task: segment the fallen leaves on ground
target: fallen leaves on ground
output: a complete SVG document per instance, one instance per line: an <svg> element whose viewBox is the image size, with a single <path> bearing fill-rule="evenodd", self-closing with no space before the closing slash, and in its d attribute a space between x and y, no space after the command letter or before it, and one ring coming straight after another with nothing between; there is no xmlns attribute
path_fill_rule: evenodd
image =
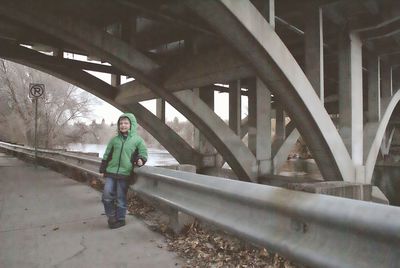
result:
<svg viewBox="0 0 400 268"><path fill-rule="evenodd" d="M130 213L146 220L145 221L152 229L164 234L168 246L168 250L175 252L184 259L186 264L182 267L208 267L217 268L221 267L246 268L266 267L271 268L292 268L299 267L278 255L270 252L264 248L260 248L220 231L209 228L207 226L196 221L185 229L180 235L175 235L168 227L168 223L162 220L155 211L154 207L145 202L135 194L131 193L128 197L128 209Z"/></svg>

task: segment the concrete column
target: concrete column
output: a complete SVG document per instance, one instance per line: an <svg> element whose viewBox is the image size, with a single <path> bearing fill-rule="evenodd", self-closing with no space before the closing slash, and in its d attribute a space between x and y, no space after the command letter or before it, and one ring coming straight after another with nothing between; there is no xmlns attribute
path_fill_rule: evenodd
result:
<svg viewBox="0 0 400 268"><path fill-rule="evenodd" d="M396 91L400 89L400 80L399 78L400 74L400 70L399 66L396 67L392 66L392 84L393 92L398 92Z"/></svg>
<svg viewBox="0 0 400 268"><path fill-rule="evenodd" d="M121 83L121 76L119 75L112 74L111 77L111 85L115 87L119 86Z"/></svg>
<svg viewBox="0 0 400 268"><path fill-rule="evenodd" d="M238 135L240 135L241 119L241 84L240 80L236 80L229 83L229 127Z"/></svg>
<svg viewBox="0 0 400 268"><path fill-rule="evenodd" d="M358 35L354 33L350 33L345 32L340 35L339 40L339 132L352 158L355 165L363 165L363 97L362 74L362 43Z"/></svg>
<svg viewBox="0 0 400 268"><path fill-rule="evenodd" d="M197 128L195 128L194 135L194 144L196 149L203 154L207 155L211 155L216 153L216 150L200 132ZM214 109L214 90L211 89L206 87L202 87L204 88L196 89L194 90L198 95L202 101L204 101L213 111ZM214 165L212 163L204 163L205 167L206 166Z"/></svg>
<svg viewBox="0 0 400 268"><path fill-rule="evenodd" d="M392 69L390 64L385 61L381 61L381 93L382 97L381 104L381 108L383 112L385 111L388 104L393 93L392 82Z"/></svg>
<svg viewBox="0 0 400 268"><path fill-rule="evenodd" d="M270 24L274 29L275 27L275 0L254 0L253 3L262 15Z"/></svg>
<svg viewBox="0 0 400 268"><path fill-rule="evenodd" d="M275 28L275 0L268 0L268 21L273 28Z"/></svg>
<svg viewBox="0 0 400 268"><path fill-rule="evenodd" d="M368 122L378 122L381 116L381 112L380 81L380 61L377 55L370 54L368 57L368 111L367 116Z"/></svg>
<svg viewBox="0 0 400 268"><path fill-rule="evenodd" d="M122 37L122 33L124 32L124 28L126 28L126 25L122 24L112 24L114 25L109 25L106 30L108 33L114 36L118 37ZM121 77L120 75L112 74L111 77L111 85L115 87L121 85Z"/></svg>
<svg viewBox="0 0 400 268"><path fill-rule="evenodd" d="M275 139L279 140L279 141L283 142L286 136L285 129L285 113L282 106L278 103L276 103L276 116L275 135Z"/></svg>
<svg viewBox="0 0 400 268"><path fill-rule="evenodd" d="M263 175L271 173L271 146L272 142L271 137L271 93L260 79L257 78L252 84L249 88L249 118L248 141L249 147L256 157L257 161L257 170L255 170L259 175Z"/></svg>
<svg viewBox="0 0 400 268"><path fill-rule="evenodd" d="M164 100L159 98L160 99L156 99L156 115L161 121L165 123L165 102Z"/></svg>
<svg viewBox="0 0 400 268"><path fill-rule="evenodd" d="M305 33L305 72L314 89L323 103L324 97L324 61L323 52L324 54L323 45L323 25L322 8L315 6L310 6L307 10L306 16Z"/></svg>

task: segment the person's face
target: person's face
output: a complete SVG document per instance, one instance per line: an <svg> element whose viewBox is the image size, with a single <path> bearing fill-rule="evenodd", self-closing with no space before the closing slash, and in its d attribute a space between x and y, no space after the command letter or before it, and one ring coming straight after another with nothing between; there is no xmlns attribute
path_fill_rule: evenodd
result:
<svg viewBox="0 0 400 268"><path fill-rule="evenodd" d="M129 131L130 127L130 123L129 119L125 118L124 118L119 121L119 131L122 133L127 133Z"/></svg>

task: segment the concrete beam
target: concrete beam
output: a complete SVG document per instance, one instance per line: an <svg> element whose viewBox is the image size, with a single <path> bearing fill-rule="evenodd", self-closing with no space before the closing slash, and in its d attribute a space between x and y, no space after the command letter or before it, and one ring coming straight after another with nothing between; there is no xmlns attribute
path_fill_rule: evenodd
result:
<svg viewBox="0 0 400 268"><path fill-rule="evenodd" d="M394 1L387 1L387 3L382 3L382 10L384 10L383 15L379 16L369 16L369 20L365 20L363 21L359 20L354 22L351 29L356 32L360 33L361 38L365 40L366 38L371 37L378 36L390 32L394 29L398 28L398 23L400 19L400 6Z"/></svg>
<svg viewBox="0 0 400 268"><path fill-rule="evenodd" d="M163 83L163 87L167 90L171 92L207 86L216 83L228 83L233 80L250 77L254 73L248 62L244 60L234 51L227 49L213 50L206 53L193 56L178 63L175 68L169 66L167 78ZM133 81L120 86L120 93L116 99L125 103L137 102L156 98L153 92L136 81Z"/></svg>
<svg viewBox="0 0 400 268"><path fill-rule="evenodd" d="M361 31L360 36L363 41L376 39L385 38L396 35L400 32L400 15L398 18L394 20L389 22L381 27L367 31L362 32Z"/></svg>
<svg viewBox="0 0 400 268"><path fill-rule="evenodd" d="M123 74L123 72L112 66L99 64L90 62L87 62L69 59L64 58L57 56L51 57L51 56L44 59L40 57L39 58L40 54L34 53L28 55L24 55L24 57L30 57L26 59L33 63L40 63L41 59L47 61L45 63L49 65L60 66L60 65L64 66L68 66L75 69L79 69L100 72L114 74Z"/></svg>
<svg viewBox="0 0 400 268"><path fill-rule="evenodd" d="M353 160L356 165L363 165L363 142L361 138L363 134L363 100L362 96L363 92L362 81L362 44L358 35L354 33L349 33L346 31L340 35L339 42L339 132Z"/></svg>

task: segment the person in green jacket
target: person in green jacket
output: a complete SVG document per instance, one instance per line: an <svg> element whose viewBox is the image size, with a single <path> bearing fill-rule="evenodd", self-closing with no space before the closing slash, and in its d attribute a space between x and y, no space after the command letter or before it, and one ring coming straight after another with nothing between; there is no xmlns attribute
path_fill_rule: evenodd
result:
<svg viewBox="0 0 400 268"><path fill-rule="evenodd" d="M100 166L99 172L104 174L105 180L104 189L102 197L102 201L104 205L105 213L108 218L108 224L109 228L113 229L121 227L125 225L126 207L127 202L126 197L130 178L133 174L133 170L135 165L140 167L146 163L147 159L147 149L143 139L137 133L137 122L135 116L131 113L123 113L118 120L118 135L112 138L108 144Z"/></svg>

